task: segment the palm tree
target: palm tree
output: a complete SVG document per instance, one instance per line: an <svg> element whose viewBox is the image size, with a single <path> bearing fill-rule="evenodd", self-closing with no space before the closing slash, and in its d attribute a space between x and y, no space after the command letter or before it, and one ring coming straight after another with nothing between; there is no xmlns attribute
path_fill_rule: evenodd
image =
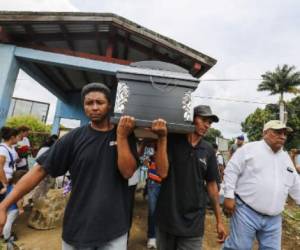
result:
<svg viewBox="0 0 300 250"><path fill-rule="evenodd" d="M283 107L281 110L284 111L284 102L284 98L283 100L284 93L290 93L295 94L300 93L300 89L296 87L300 85L300 72L298 71L295 72L296 69L295 66L289 66L285 63L282 67L278 66L276 68L274 72L267 71L265 74L261 75L261 76L263 80L258 86L257 90L260 91L270 91L270 95L273 95L280 94L279 103L280 106ZM283 120L282 117L282 111L281 113L281 120Z"/></svg>
<svg viewBox="0 0 300 250"><path fill-rule="evenodd" d="M295 94L300 93L300 89L296 87L300 85L300 71L292 72L296 69L295 66L289 66L285 64L281 67L277 66L274 72L272 72L268 71L264 74L260 76L264 79L263 80L259 85L257 90L260 91L270 91L270 95L280 94L280 101L284 100L283 99L283 94L286 93L291 93Z"/></svg>

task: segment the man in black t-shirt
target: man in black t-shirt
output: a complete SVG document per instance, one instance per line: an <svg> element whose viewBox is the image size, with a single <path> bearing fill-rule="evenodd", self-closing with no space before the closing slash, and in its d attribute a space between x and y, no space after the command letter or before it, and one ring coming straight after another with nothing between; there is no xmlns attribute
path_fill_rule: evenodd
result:
<svg viewBox="0 0 300 250"><path fill-rule="evenodd" d="M65 211L62 236L63 240L63 250L87 249L116 250L125 250L127 246L127 233L129 229L129 201L127 180L136 170L137 157L135 140L132 134L133 129L135 125L134 118L127 116L122 116L116 129L111 123L108 116L111 106L111 100L110 91L104 84L93 83L85 86L82 90L82 100L85 113L90 120L89 124L73 130L59 140L43 155L37 160L38 164L21 179L12 192L0 205L0 231L2 231L6 218L6 212L9 206L18 200L32 189L48 174L54 177L63 175L69 170L72 183L72 191ZM160 135L161 126L165 126L165 122L159 119L152 122L152 131Z"/></svg>
<svg viewBox="0 0 300 250"><path fill-rule="evenodd" d="M167 141L168 166L162 174L163 179L156 209L158 247L159 250L182 250L184 249L197 250L201 249L204 230L205 211L206 201L206 188L211 199L216 218L218 239L220 243L224 242L226 236L226 232L221 219L221 210L219 204L219 195L216 181L218 176L218 170L215 153L211 145L202 139L206 132L213 122L218 122L218 117L213 115L209 106L200 105L194 108L194 119L195 131L187 135L179 134L169 134Z"/></svg>

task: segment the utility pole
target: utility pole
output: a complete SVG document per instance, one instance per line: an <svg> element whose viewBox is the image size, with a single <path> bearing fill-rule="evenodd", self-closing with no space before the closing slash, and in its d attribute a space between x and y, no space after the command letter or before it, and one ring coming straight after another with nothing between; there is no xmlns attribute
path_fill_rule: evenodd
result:
<svg viewBox="0 0 300 250"><path fill-rule="evenodd" d="M284 101L281 99L279 103L279 117L281 122L285 123L285 108Z"/></svg>
<svg viewBox="0 0 300 250"><path fill-rule="evenodd" d="M285 103L283 97L283 92L280 93L279 106L279 119L282 123L286 124L287 122L287 113L285 109ZM276 84L276 87L279 91L279 84Z"/></svg>

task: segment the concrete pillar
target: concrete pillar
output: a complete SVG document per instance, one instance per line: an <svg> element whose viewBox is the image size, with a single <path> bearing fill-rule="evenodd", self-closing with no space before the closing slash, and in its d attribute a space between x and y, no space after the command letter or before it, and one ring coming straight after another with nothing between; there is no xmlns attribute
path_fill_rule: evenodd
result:
<svg viewBox="0 0 300 250"><path fill-rule="evenodd" d="M15 50L15 46L3 44L0 43L0 127L2 127L5 123L9 109L10 104L14 89L17 76L18 76L19 68L17 61L14 54Z"/></svg>
<svg viewBox="0 0 300 250"><path fill-rule="evenodd" d="M76 93L75 93L67 95L67 97L66 101L63 101L59 99L58 98L55 112L55 116L52 128L52 134L58 134L59 130L60 122L61 118L69 119L80 120L80 125L83 125L88 123L89 121L87 117L85 115L83 110L81 101L80 92Z"/></svg>
<svg viewBox="0 0 300 250"><path fill-rule="evenodd" d="M55 114L52 126L51 134L54 134L59 135L60 125L61 116L60 118L61 109L61 105L62 103L58 98L56 106Z"/></svg>
<svg viewBox="0 0 300 250"><path fill-rule="evenodd" d="M51 134L54 134L59 135L60 123L61 118L55 115L52 127Z"/></svg>

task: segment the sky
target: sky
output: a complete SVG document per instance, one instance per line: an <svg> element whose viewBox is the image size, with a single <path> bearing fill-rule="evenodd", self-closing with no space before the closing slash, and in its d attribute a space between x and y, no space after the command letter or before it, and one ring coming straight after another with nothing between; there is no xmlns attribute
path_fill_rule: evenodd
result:
<svg viewBox="0 0 300 250"><path fill-rule="evenodd" d="M0 0L0 10L65 11L90 12L108 12L117 14L168 37L172 38L214 58L218 61L216 65L202 77L199 86L194 95L194 103L211 105L213 111L221 118L219 123L214 125L227 138L236 137L242 133L240 123L258 107L264 107L264 103L276 103L279 96L269 96L267 92L257 92L256 90L263 73L274 70L276 66L285 64L294 65L300 71L300 17L299 13L300 7L300 1L296 0L242 0L221 1L215 0L205 1L199 0L100 0ZM52 103L49 120L53 119L55 107L55 97L35 83L25 73L20 73L14 94L15 97L29 98ZM221 79L241 79L233 82L215 81ZM286 96L288 100L293 96Z"/></svg>

